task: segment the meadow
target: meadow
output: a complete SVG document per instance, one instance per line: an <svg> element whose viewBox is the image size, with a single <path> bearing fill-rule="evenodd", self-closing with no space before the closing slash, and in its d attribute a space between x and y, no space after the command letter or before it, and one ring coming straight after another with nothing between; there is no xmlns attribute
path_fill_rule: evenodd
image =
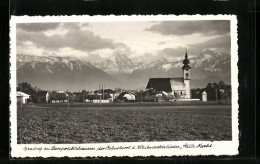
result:
<svg viewBox="0 0 260 164"><path fill-rule="evenodd" d="M26 105L17 108L17 140L18 144L65 144L88 143L123 142L163 141L205 141L228 140L232 140L231 117L231 104L188 104L155 104L150 103L144 104L110 104L104 105L94 104L86 104L81 103L77 104L70 104L69 109L67 104L40 104Z"/></svg>

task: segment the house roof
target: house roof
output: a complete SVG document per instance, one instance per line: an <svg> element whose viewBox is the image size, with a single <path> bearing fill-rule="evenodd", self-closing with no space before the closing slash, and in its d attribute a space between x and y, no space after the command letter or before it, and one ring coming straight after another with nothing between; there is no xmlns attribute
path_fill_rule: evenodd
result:
<svg viewBox="0 0 260 164"><path fill-rule="evenodd" d="M31 96L36 96L37 94L37 93L34 89L30 88L29 89L22 91L22 92ZM20 90L19 92L21 92Z"/></svg>
<svg viewBox="0 0 260 164"><path fill-rule="evenodd" d="M135 96L135 95L129 92L121 92L123 93L119 93L121 94L116 98L121 99L127 94L129 94L131 96Z"/></svg>
<svg viewBox="0 0 260 164"><path fill-rule="evenodd" d="M65 93L68 95L72 95L72 93L67 91Z"/></svg>
<svg viewBox="0 0 260 164"><path fill-rule="evenodd" d="M65 94L67 96L69 95L64 91L63 91L57 90L59 91L55 91L60 94Z"/></svg>
<svg viewBox="0 0 260 164"><path fill-rule="evenodd" d="M100 96L102 100L103 99L103 95L95 94L90 94L92 95L88 95L88 99L92 100L95 99L100 99ZM104 94L104 99L108 99L112 97L108 94Z"/></svg>
<svg viewBox="0 0 260 164"><path fill-rule="evenodd" d="M16 94L16 96L20 96L24 97L31 96L27 94L20 91L17 91Z"/></svg>
<svg viewBox="0 0 260 164"><path fill-rule="evenodd" d="M102 89L104 90L101 89L99 90L94 91L95 94L102 93L104 92L106 94L114 93L115 92L111 89Z"/></svg>
<svg viewBox="0 0 260 164"><path fill-rule="evenodd" d="M170 92L175 89L171 87L173 86L174 88L175 86L178 87L183 87L183 79L182 77L178 77L176 78L150 78L146 88L147 89L153 88L156 91L161 91Z"/></svg>
<svg viewBox="0 0 260 164"><path fill-rule="evenodd" d="M78 95L82 96L84 94L81 92L73 92L73 95Z"/></svg>

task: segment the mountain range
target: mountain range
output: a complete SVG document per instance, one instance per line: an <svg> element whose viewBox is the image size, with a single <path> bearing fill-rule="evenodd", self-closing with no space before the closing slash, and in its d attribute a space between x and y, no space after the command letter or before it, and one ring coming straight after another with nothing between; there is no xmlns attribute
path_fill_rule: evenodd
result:
<svg viewBox="0 0 260 164"><path fill-rule="evenodd" d="M39 56L17 55L17 82L27 82L42 89L51 90L57 90L55 89L64 90L80 91L83 89L99 88L98 84L105 84L105 83L109 86L113 86L113 84L119 83L119 81L106 73L87 62L77 58L67 57L57 57L51 56L45 57Z"/></svg>
<svg viewBox="0 0 260 164"><path fill-rule="evenodd" d="M94 90L99 88L99 85L105 85L106 88L140 89L144 89L150 77L182 77L182 60L172 61L166 58L160 58L160 59L147 64L140 62L136 62L127 57L127 55L121 54L116 55L104 61L100 62L91 63L83 59L72 57L42 56L37 56L17 54L17 82L27 82L42 89L51 90L55 89L77 91L84 89L89 90ZM210 50L205 50L199 55L194 57L190 57L191 74L192 80L191 82L192 88L205 87L210 82L224 81L225 83L230 84L231 78L231 61L230 54L220 53L216 53Z"/></svg>

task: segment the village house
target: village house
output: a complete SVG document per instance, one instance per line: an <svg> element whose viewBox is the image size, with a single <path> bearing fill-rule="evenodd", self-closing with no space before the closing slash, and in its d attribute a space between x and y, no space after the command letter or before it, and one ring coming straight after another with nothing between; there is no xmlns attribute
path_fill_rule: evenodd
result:
<svg viewBox="0 0 260 164"><path fill-rule="evenodd" d="M101 94L89 94L86 99L85 102L98 103L110 103L112 100L112 96L111 98L110 94L103 94L105 95Z"/></svg>
<svg viewBox="0 0 260 164"><path fill-rule="evenodd" d="M38 90L38 91L31 88L29 89L28 89L24 92L23 93L30 95L30 101L33 103L45 103L49 101L49 95L48 91Z"/></svg>
<svg viewBox="0 0 260 164"><path fill-rule="evenodd" d="M31 96L27 94L20 91L17 91L16 95L17 99L17 103L27 104L29 101L30 97Z"/></svg>
<svg viewBox="0 0 260 164"><path fill-rule="evenodd" d="M183 72L183 77L179 77L163 78L150 78L148 83L146 89L151 89L158 92L165 92L168 96L172 96L173 99L190 99L191 97L191 85L190 87L191 81L191 77L190 70L191 72L191 67L189 66L190 62L188 58L187 52L186 50L185 59L183 60L183 64L184 64L182 68Z"/></svg>
<svg viewBox="0 0 260 164"><path fill-rule="evenodd" d="M153 102L157 101L161 102L162 101L169 100L170 96L170 94L169 96L166 92L162 91L156 91L153 89L149 89L143 92L138 95L138 101L142 101Z"/></svg>
<svg viewBox="0 0 260 164"><path fill-rule="evenodd" d="M62 91L58 91L60 90L56 91L53 91L49 93L49 102L52 103L67 103L68 101L69 96L66 92Z"/></svg>
<svg viewBox="0 0 260 164"><path fill-rule="evenodd" d="M112 100L112 102L116 102L118 98L118 97L121 93L121 91L113 91L115 92L108 94L111 96Z"/></svg>
<svg viewBox="0 0 260 164"><path fill-rule="evenodd" d="M136 97L135 99L135 94L134 94L130 92L124 92L120 93L121 94L117 97L117 101L124 102L131 101L135 101Z"/></svg>
<svg viewBox="0 0 260 164"><path fill-rule="evenodd" d="M34 89L30 88L26 89L28 90L22 91L22 92L28 95L30 95L30 101L34 103L37 103L37 93Z"/></svg>

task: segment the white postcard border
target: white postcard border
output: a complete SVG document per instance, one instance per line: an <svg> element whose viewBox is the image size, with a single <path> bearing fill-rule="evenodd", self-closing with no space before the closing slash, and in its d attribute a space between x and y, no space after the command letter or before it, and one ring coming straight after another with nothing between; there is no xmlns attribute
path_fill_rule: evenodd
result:
<svg viewBox="0 0 260 164"><path fill-rule="evenodd" d="M172 15L156 15L142 16L138 15L126 16L119 16L112 15L108 16L48 16L44 17L38 16L12 16L10 23L10 71L11 75L10 82L10 124L10 152L12 158L37 157L41 157L45 158L50 157L110 157L114 156L119 157L126 156L130 157L139 156L154 156L158 157L163 156L182 156L187 155L191 156L204 155L237 155L239 143L238 130L238 65L237 67L238 59L237 30L237 19L235 15L182 15L178 16ZM161 21L164 20L230 20L231 28L230 27L231 43L231 74L232 96L232 141L175 141L153 142L145 142L101 143L79 144L17 144L17 125L16 88L16 23L57 22L93 22L116 21ZM194 144L195 148L184 148L183 144ZM200 145L207 145L207 147L201 148Z"/></svg>

